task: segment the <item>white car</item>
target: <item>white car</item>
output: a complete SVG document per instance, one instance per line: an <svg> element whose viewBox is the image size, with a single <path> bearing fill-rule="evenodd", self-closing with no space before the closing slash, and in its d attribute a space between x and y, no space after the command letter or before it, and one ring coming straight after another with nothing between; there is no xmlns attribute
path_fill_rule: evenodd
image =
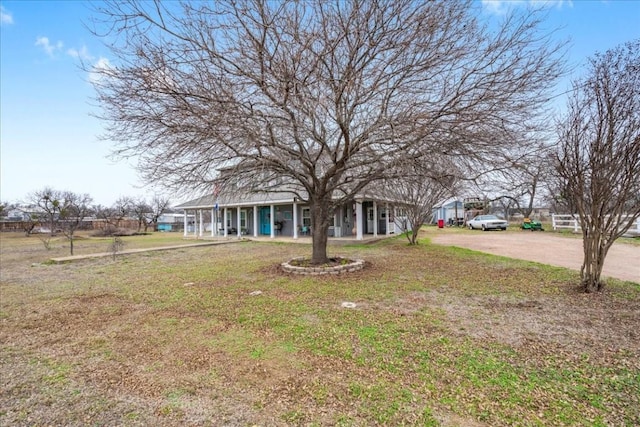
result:
<svg viewBox="0 0 640 427"><path fill-rule="evenodd" d="M480 229L484 231L491 229L495 229L506 230L508 226L508 221L501 219L494 215L479 215L470 220L467 224L470 229Z"/></svg>

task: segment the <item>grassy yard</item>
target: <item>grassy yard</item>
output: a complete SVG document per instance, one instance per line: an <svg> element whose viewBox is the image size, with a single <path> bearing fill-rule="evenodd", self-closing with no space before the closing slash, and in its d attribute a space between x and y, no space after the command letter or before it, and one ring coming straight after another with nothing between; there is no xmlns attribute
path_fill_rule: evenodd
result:
<svg viewBox="0 0 640 427"><path fill-rule="evenodd" d="M303 278L281 274L277 264L292 257L311 254L309 245L268 242L242 242L226 245L152 252L54 265L44 263L49 257L66 255L63 241L49 252L35 238L1 236L0 339L0 425L218 425L222 426L329 425L444 425L448 426L555 425L640 425L640 286L612 280L603 295L587 295L577 292L578 272L425 243L411 248L401 237L367 245L331 246L331 254L366 259L366 270L343 277ZM127 238L125 249L183 242L175 233ZM79 240L76 252L104 252L109 240ZM346 301L356 303L355 309L341 307Z"/></svg>
<svg viewBox="0 0 640 427"><path fill-rule="evenodd" d="M52 236L34 234L26 238L23 233L2 233L0 237L0 249L4 260L15 260L19 262L29 259L36 261L41 261L45 258L62 257L70 255L68 239L62 235ZM120 237L122 244L122 250L169 246L187 244L197 242L184 239L182 233L151 233L146 235ZM74 254L79 255L106 252L110 252L114 237L91 237L85 232L79 232L74 241ZM50 250L46 250L42 240L50 238Z"/></svg>

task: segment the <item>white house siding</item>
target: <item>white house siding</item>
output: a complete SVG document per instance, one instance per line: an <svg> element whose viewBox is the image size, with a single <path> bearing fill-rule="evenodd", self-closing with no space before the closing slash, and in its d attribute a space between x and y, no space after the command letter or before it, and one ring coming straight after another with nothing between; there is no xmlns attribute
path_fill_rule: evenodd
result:
<svg viewBox="0 0 640 427"><path fill-rule="evenodd" d="M193 223L193 227L188 227L185 235L203 236L206 229L208 235L225 235L231 237L238 235L238 230L243 234L258 236L275 236L305 237L311 233L301 233L303 225L310 224L310 206L301 204L289 195L282 194L239 197L235 200L218 200L211 196L206 196L175 207L183 210L191 217L195 216L199 219ZM328 231L330 237L345 237L354 236L361 239L363 234L385 235L395 233L402 218L394 217L392 205L383 201L374 203L371 199L361 200L362 208L362 230L357 230L356 200L351 201L336 209L332 222ZM200 217L203 211L213 215L213 229L210 222L200 228ZM373 208L375 203L375 217L372 223L367 224L367 209ZM244 218L242 225L238 227L238 207ZM271 224L282 223L281 230L271 229Z"/></svg>

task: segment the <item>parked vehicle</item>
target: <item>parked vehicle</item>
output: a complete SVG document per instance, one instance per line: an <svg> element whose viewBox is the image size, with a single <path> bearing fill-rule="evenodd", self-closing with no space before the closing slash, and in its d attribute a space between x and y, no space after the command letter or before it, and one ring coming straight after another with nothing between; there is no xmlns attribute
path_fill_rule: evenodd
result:
<svg viewBox="0 0 640 427"><path fill-rule="evenodd" d="M508 221L501 219L494 215L479 215L467 222L469 229L480 229L484 231L491 229L495 229L506 230L508 226Z"/></svg>

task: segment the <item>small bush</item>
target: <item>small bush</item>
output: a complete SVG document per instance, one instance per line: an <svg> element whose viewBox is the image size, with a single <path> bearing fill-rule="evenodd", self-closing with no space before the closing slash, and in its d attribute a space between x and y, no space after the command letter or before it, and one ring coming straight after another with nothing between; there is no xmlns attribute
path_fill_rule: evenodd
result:
<svg viewBox="0 0 640 427"><path fill-rule="evenodd" d="M139 233L134 230L122 228L110 227L106 227L106 228L94 231L90 236L97 237L102 237L125 236L129 236L147 234L145 233Z"/></svg>

